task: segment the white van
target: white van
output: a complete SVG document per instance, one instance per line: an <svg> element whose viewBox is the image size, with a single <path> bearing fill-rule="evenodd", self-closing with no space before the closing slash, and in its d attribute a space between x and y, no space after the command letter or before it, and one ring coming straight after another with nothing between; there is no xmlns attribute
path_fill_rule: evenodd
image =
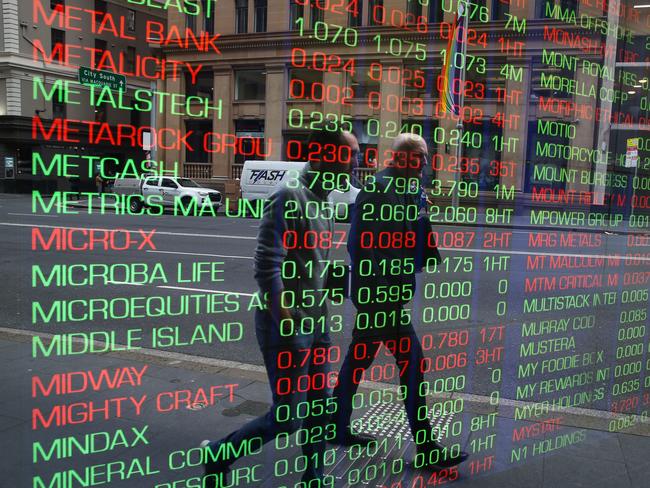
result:
<svg viewBox="0 0 650 488"><path fill-rule="evenodd" d="M251 202L268 198L279 185L302 170L308 162L268 161L258 161L250 160L244 162L240 181L241 197ZM360 189L350 184L345 191L335 190L330 193L330 198L335 204L344 202L350 205L354 204ZM343 219L346 215L345 209L341 205L337 205L337 217ZM346 214L350 216L350 208Z"/></svg>

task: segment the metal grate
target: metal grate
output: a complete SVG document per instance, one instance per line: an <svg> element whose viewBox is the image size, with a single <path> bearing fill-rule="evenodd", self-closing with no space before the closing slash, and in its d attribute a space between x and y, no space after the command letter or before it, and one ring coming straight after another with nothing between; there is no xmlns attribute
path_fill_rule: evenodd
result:
<svg viewBox="0 0 650 488"><path fill-rule="evenodd" d="M403 404L391 403L385 403L376 405L367 410L359 422L363 426L368 425L371 428L359 429L363 432L379 437L394 437L399 436L405 441L413 441L405 410ZM452 412L435 418L431 411L429 417L433 430L437 432L437 440L440 441L444 436L450 424L452 423L454 414ZM373 419L381 419L382 415L386 420L384 423L374 422Z"/></svg>

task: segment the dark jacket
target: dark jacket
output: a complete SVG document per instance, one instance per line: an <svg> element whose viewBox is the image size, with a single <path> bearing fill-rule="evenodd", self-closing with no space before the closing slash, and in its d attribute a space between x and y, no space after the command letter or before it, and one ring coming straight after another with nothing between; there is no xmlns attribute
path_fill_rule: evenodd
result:
<svg viewBox="0 0 650 488"><path fill-rule="evenodd" d="M409 303L415 291L415 275L430 258L441 260L431 232L431 227L425 212L421 212L420 191L404 191L403 177L399 186L402 191L396 191L397 172L389 167L379 172L368 181L356 199L348 242L348 249L351 260L351 289L350 298L358 309L394 308Z"/></svg>
<svg viewBox="0 0 650 488"><path fill-rule="evenodd" d="M275 296L282 289L294 293L296 298L296 307L292 307L292 316L296 318L325 314L327 309L323 300L326 273L324 268L329 260L330 247L311 244L318 244L314 239L304 240L307 232L310 236L333 235L333 220L329 218L305 218L305 208L308 202L317 202L322 205L328 205L329 200L328 193L323 190L319 180L313 181L315 174L307 164L296 179L284 183L267 200L258 234L258 241L254 258L255 278L263 295ZM283 265L286 261L288 265L283 274ZM313 296L314 305L303 305L312 302Z"/></svg>

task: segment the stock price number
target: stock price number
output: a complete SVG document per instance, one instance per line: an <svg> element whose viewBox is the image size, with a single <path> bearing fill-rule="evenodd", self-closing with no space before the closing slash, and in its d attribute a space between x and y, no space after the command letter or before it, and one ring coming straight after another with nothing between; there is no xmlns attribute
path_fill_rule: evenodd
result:
<svg viewBox="0 0 650 488"><path fill-rule="evenodd" d="M428 32L428 22L427 17L420 15L416 16L413 12L403 12L402 10L394 8L387 12L387 8L380 4L375 4L372 9L372 15L375 25L388 25L409 31L416 31L425 34Z"/></svg>
<svg viewBox="0 0 650 488"><path fill-rule="evenodd" d="M444 222L467 223L476 223L478 216L476 208L470 207L444 207L444 209L436 205L432 205L429 210L430 210L429 217L431 222L443 221Z"/></svg>
<svg viewBox="0 0 650 488"><path fill-rule="evenodd" d="M487 49L487 32L479 33L476 29L469 27L465 27L459 26L454 32L454 26L447 22L441 22L439 28L441 38L448 41L453 38L458 42L462 42L466 30L467 36L465 40L468 46L480 46Z"/></svg>
<svg viewBox="0 0 650 488"><path fill-rule="evenodd" d="M289 127L314 130L323 130L335 132L340 130L350 132L352 131L352 117L349 115L341 115L334 113L323 114L322 112L316 111L311 112L305 116L302 109L296 108L289 109L288 120ZM323 121L326 124L323 126ZM306 123L308 119L310 122Z"/></svg>
<svg viewBox="0 0 650 488"><path fill-rule="evenodd" d="M451 92L455 95L461 95L466 98L473 99L485 99L485 94L486 88L484 83L471 81L472 80L462 80L458 78L453 78L451 85ZM444 92L446 80L441 74L437 78L437 88L440 93Z"/></svg>
<svg viewBox="0 0 650 488"><path fill-rule="evenodd" d="M409 283L398 285L381 285L374 287L360 287L357 291L357 300L359 304L380 303L400 303L410 301L414 295L414 286Z"/></svg>
<svg viewBox="0 0 650 488"><path fill-rule="evenodd" d="M283 337L293 337L297 335L310 335L316 333L335 333L343 331L343 316L338 314L333 314L329 319L323 315L315 317L309 315L298 318L285 318L280 321L280 335Z"/></svg>
<svg viewBox="0 0 650 488"><path fill-rule="evenodd" d="M358 44L358 31L354 28L333 24L328 24L321 21L314 22L313 33L307 36L322 42L326 42L334 44L338 42L350 47L356 47ZM303 17L300 17L294 22L298 25L300 37L304 37L305 27L304 23L305 21Z"/></svg>
<svg viewBox="0 0 650 488"><path fill-rule="evenodd" d="M399 112L404 115L412 114L415 115L424 115L424 104L422 99L418 97L399 96L394 94L387 94L384 98L379 91L370 91L368 94L368 108L375 110L384 110L388 112L395 113Z"/></svg>
<svg viewBox="0 0 650 488"><path fill-rule="evenodd" d="M345 231L321 231L309 230L302 233L302 239L296 230L286 230L283 234L282 239L283 247L288 250L292 250L307 249L311 250L316 249L324 249L339 248L343 245L346 233Z"/></svg>
<svg viewBox="0 0 650 488"><path fill-rule="evenodd" d="M459 181L449 180L445 182L450 186L444 188L442 180L434 179L432 181L431 195L436 196L450 196L456 194L462 198L474 198L478 197L478 183L476 182Z"/></svg>
<svg viewBox="0 0 650 488"><path fill-rule="evenodd" d="M460 52L456 52L452 60L453 67L457 69L464 69L468 71L473 70L477 73L484 74L486 73L486 58L481 56L477 56ZM441 56L445 59L448 51L444 49L440 51Z"/></svg>
<svg viewBox="0 0 650 488"><path fill-rule="evenodd" d="M447 131L443 126L436 126L433 131L433 142L436 144L443 144L447 143L451 146L464 146L479 149L481 148L483 141L483 133L476 131L462 131L458 129L450 129Z"/></svg>
<svg viewBox="0 0 650 488"><path fill-rule="evenodd" d="M412 231L395 231L397 232L384 231L376 233L371 231L363 231L360 236L360 247L363 249L391 249L404 248L413 249L416 245L416 232Z"/></svg>
<svg viewBox="0 0 650 488"><path fill-rule="evenodd" d="M348 1L344 0L294 0L297 5L305 6L309 8L314 8L323 11L328 11L340 15L352 14L356 18L359 14L359 0L352 0Z"/></svg>
<svg viewBox="0 0 650 488"><path fill-rule="evenodd" d="M291 139L286 143L286 153L288 161L303 161L307 160L316 161L321 161L331 163L337 162L344 163L351 162L352 154L350 147L337 145L328 143L324 144L314 141L310 142L305 146L302 141ZM347 180L345 183L347 188Z"/></svg>
<svg viewBox="0 0 650 488"><path fill-rule="evenodd" d="M364 189L364 191L371 193L396 193L400 195L406 194L411 195L419 195L421 190L420 181L418 178L413 177L409 178L401 177L385 177L386 184L384 187L378 186L374 175L371 175L366 178Z"/></svg>
<svg viewBox="0 0 650 488"><path fill-rule="evenodd" d="M366 132L369 137L375 137L396 138L401 133L411 133L422 136L423 132L423 128L421 124L415 123L410 123L406 122L402 124L388 119L382 127L382 125L379 119L369 118L366 124Z"/></svg>
<svg viewBox="0 0 650 488"><path fill-rule="evenodd" d="M303 48L292 48L291 55L291 65L294 67L323 72L348 73L353 77L356 72L356 57L346 60L335 54L329 54L319 51L315 51L309 55Z"/></svg>
<svg viewBox="0 0 650 488"><path fill-rule="evenodd" d="M383 81L392 84L416 88L425 88L425 72L419 69L403 68L392 66L385 70L381 63L377 62L373 62L369 67L368 72L369 79L379 82Z"/></svg>
<svg viewBox="0 0 650 488"><path fill-rule="evenodd" d="M435 171L442 171L465 174L476 175L480 174L480 168L479 159L475 157L474 158L463 156L459 157L452 155L434 154L431 158L431 168Z"/></svg>
<svg viewBox="0 0 650 488"><path fill-rule="evenodd" d="M373 221L392 222L415 221L418 219L420 210L418 204L409 204L405 205L401 204L382 204L378 205L366 202L361 206L361 217L362 221ZM405 272L409 273L413 272L405 269L406 264L402 263L400 259L391 260L391 269L395 269L395 276ZM386 260L379 261L385 269L387 260Z"/></svg>
<svg viewBox="0 0 650 488"><path fill-rule="evenodd" d="M284 350L279 352L277 356L277 365L278 369L306 368L312 365L319 366L327 364L339 363L341 355L339 346L332 346L330 347L321 347L307 348L295 350Z"/></svg>
<svg viewBox="0 0 650 488"><path fill-rule="evenodd" d="M375 44L376 42L376 51L379 53L388 54L394 57L405 58L413 57L420 61L425 61L427 57L426 47L426 43L418 43L396 37L384 37L380 34L376 34L372 39Z"/></svg>
<svg viewBox="0 0 650 488"><path fill-rule="evenodd" d="M326 102L343 105L351 106L350 100L354 97L354 90L350 87L340 87L337 85L327 85L320 82L314 82L307 86L303 80L294 78L290 81L289 88L289 97L292 99L306 99L317 102Z"/></svg>

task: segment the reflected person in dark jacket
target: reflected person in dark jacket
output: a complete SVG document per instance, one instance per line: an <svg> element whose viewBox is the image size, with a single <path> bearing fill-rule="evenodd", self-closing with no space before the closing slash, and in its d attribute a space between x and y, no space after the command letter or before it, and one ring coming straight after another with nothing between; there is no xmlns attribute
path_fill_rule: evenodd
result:
<svg viewBox="0 0 650 488"><path fill-rule="evenodd" d="M339 402L339 408L334 417L337 427L337 442L344 445L367 444L372 438L366 435L354 432L350 427L352 411L352 398L377 354L379 347L384 346L394 357L398 367L401 390L412 435L416 442L418 455L424 460L418 464L433 468L444 468L458 464L468 457L463 451L447 456L447 450L437 442L430 423L421 412L426 411L425 397L420 394L420 386L424 381L421 365L423 357L422 346L411 323L411 309L406 307L413 297L415 290L415 274L428 259L440 260L429 222L422 205L421 172L426 163L427 145L421 137L413 134L402 134L394 140L391 164L367 180L356 200L348 242L348 249L351 260L351 299L357 310L353 338L342 366L333 396Z"/></svg>
<svg viewBox="0 0 650 488"><path fill-rule="evenodd" d="M296 171L271 195L266 203L258 235L254 261L255 278L266 306L255 313L255 331L269 379L273 403L268 412L218 441L204 441L206 474L203 487L229 486L228 476L231 464L251 446L256 449L279 436L285 437L302 427L309 440L301 445L306 461L301 480L311 486L333 486L333 478L325 482L324 467L325 441L336 437L335 425L328 422L337 405L328 397L328 389L334 386L335 374L329 371L329 363L317 359L331 346L326 301L326 278L333 241L338 241L334 229L334 208L328 194L334 189L344 187L359 149L355 136L347 132L328 130L327 125L312 134L309 141L310 161L301 172ZM305 416L298 405L309 405L309 415ZM338 301L343 302L343 293L340 289ZM319 209L317 215L313 215L313 208Z"/></svg>

